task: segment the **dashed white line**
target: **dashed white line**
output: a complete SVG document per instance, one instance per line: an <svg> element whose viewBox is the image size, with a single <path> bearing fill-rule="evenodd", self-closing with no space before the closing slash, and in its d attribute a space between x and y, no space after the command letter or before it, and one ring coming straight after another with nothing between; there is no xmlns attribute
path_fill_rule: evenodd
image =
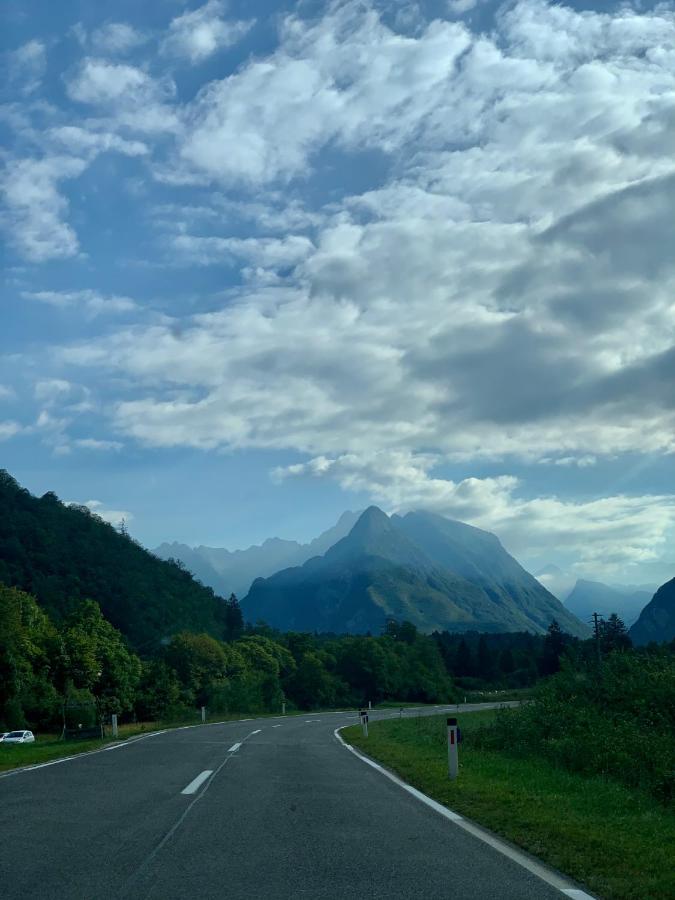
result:
<svg viewBox="0 0 675 900"><path fill-rule="evenodd" d="M201 773L182 790L180 794L187 795L194 794L205 781L213 774L213 770L206 770Z"/></svg>
<svg viewBox="0 0 675 900"><path fill-rule="evenodd" d="M248 737L249 737L256 734L261 733L262 729L257 729L249 734Z"/></svg>
<svg viewBox="0 0 675 900"><path fill-rule="evenodd" d="M282 727L282 724L271 725L272 728L277 728Z"/></svg>
<svg viewBox="0 0 675 900"><path fill-rule="evenodd" d="M241 746L241 742L236 742L230 747L228 751L229 753L236 752Z"/></svg>

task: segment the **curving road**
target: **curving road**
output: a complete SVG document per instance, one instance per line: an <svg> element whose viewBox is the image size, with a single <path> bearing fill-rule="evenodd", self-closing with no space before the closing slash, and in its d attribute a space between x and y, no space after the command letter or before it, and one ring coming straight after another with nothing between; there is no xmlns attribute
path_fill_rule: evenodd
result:
<svg viewBox="0 0 675 900"><path fill-rule="evenodd" d="M348 751L334 736L335 728L355 722L355 713L327 713L274 719L266 718L168 731L63 762L16 772L0 778L0 806L3 822L0 844L0 895L9 898L39 897L43 900L129 898L155 898L159 900L266 898L276 900L366 897L391 900L470 898L477 900L560 900L561 891L433 810ZM567 890L568 897L586 897L581 891ZM372 719L393 714L372 712Z"/></svg>

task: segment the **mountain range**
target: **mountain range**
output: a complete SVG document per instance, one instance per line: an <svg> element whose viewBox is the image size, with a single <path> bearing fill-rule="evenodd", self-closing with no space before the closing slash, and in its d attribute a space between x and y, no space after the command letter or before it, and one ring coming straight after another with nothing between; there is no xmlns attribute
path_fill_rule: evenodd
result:
<svg viewBox="0 0 675 900"><path fill-rule="evenodd" d="M174 542L161 544L152 551L161 560L178 559L203 583L222 596L229 596L232 592L241 597L246 594L255 578L269 576L282 569L301 565L309 559L324 553L339 540L347 535L358 519L361 512L347 511L341 515L337 523L307 544L275 537L265 540L262 544L236 551L200 545L194 548L182 543Z"/></svg>
<svg viewBox="0 0 675 900"><path fill-rule="evenodd" d="M369 631L379 633L388 618L410 621L422 630L530 631L542 634L555 618L564 630L579 636L588 635L588 628L574 616L505 550L495 535L428 512L411 512L404 516L388 516L375 506L364 511L349 533L320 556L309 559L302 565L286 568L269 577L256 579L241 606L248 621L262 620L282 629L365 633Z"/></svg>
<svg viewBox="0 0 675 900"><path fill-rule="evenodd" d="M594 611L606 617L613 613L617 613L627 626L632 625L638 618L642 610L651 601L657 586L616 586L583 579L579 579L570 593L564 600L565 607L583 621L588 622Z"/></svg>
<svg viewBox="0 0 675 900"><path fill-rule="evenodd" d="M642 645L652 642L667 642L675 640L675 578L660 587L656 592L651 600L642 611L637 621L629 631L631 638L636 645Z"/></svg>

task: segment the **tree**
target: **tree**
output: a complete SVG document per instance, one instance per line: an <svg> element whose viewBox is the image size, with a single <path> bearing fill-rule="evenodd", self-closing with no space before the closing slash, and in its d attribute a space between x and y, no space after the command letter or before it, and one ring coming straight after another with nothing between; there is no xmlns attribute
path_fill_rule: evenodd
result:
<svg viewBox="0 0 675 900"><path fill-rule="evenodd" d="M459 677L467 677L474 675L474 666L472 654L469 646L463 637L458 646L454 666L454 674Z"/></svg>
<svg viewBox="0 0 675 900"><path fill-rule="evenodd" d="M557 621L553 619L547 630L547 634L545 638L542 656L540 662L541 675L552 675L560 670L560 660L565 648L565 639L562 631Z"/></svg>
<svg viewBox="0 0 675 900"><path fill-rule="evenodd" d="M225 601L225 639L231 641L236 640L242 636L244 631L244 620L238 598L233 592L227 601Z"/></svg>
<svg viewBox="0 0 675 900"><path fill-rule="evenodd" d="M632 642L627 629L624 623L616 613L612 613L606 621L600 623L600 643L602 652L606 654L613 651L624 651L632 647Z"/></svg>

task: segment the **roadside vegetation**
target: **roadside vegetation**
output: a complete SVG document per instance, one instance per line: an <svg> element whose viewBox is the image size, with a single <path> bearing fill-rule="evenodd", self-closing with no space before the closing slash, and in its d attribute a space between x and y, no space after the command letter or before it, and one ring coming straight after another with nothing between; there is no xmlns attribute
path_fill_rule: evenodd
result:
<svg viewBox="0 0 675 900"><path fill-rule="evenodd" d="M636 651L601 641L561 655L559 671L536 687L531 701L516 709L464 714L459 720L462 732L459 779L450 783L447 772L446 717L442 716L372 722L367 740L356 725L343 730L344 737L425 793L500 834L579 881L607 900L666 900L675 896L675 872L672 863L675 846L675 809L673 787L675 764L675 658L673 646Z"/></svg>

